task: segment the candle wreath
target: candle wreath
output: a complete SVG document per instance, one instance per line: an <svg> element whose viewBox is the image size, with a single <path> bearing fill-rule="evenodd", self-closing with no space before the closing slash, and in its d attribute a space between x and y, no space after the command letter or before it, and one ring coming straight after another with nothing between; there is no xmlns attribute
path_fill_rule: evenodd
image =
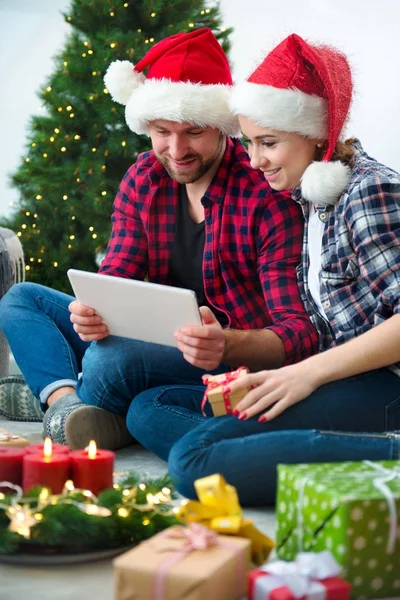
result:
<svg viewBox="0 0 400 600"><path fill-rule="evenodd" d="M42 553L69 553L118 548L135 544L178 522L175 515L178 509L174 500L175 495L168 476L156 479L143 478L133 473L121 477L118 483L112 483L105 489L98 491L100 481L94 481L95 495L91 489L77 488L71 480L65 481L62 489L56 489L57 493L42 483L39 478L49 476L46 470L53 460L55 469L64 468L59 466L61 453L41 452L43 447L38 447L37 453L31 450L22 457L23 469L32 469L32 457L35 457L33 479L37 476L36 485L28 488L23 484L32 479L32 473L23 473L21 486L18 482L0 481L0 555L31 552ZM81 471L75 471L78 479L90 481L92 462L87 466L89 451L84 455L74 457L81 462ZM102 471L110 453L95 450L94 457L103 460ZM58 478L52 478L58 486ZM104 479L100 488L105 487Z"/></svg>

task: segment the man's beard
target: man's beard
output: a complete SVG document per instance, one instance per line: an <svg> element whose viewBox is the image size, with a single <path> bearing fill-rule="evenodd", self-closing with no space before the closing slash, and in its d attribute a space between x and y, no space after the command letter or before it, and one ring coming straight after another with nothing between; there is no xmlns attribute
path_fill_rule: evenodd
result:
<svg viewBox="0 0 400 600"><path fill-rule="evenodd" d="M205 161L201 155L196 153L190 153L181 159L182 162L192 160L196 160L195 165L188 165L187 170L182 168L178 171L173 169L170 164L172 159L164 155L156 155L161 164L162 164L170 177L174 180L181 184L188 184L196 182L204 176L215 164L221 155L223 146L223 137L222 134L219 138L217 147L213 155Z"/></svg>

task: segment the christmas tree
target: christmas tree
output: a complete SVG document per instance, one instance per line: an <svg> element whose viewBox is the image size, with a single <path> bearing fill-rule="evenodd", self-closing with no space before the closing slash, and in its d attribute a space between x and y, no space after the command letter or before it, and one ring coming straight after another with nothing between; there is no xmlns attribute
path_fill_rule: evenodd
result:
<svg viewBox="0 0 400 600"><path fill-rule="evenodd" d="M212 29L225 51L229 49L229 29L223 28L218 6L201 0L73 0L71 10L63 16L73 29L61 53L55 60L55 70L39 93L46 116L34 116L29 126L26 154L12 179L12 184L20 190L20 198L16 212L1 224L17 232L24 248L27 280L71 293L66 272L70 267L97 272L99 258L105 251L111 230L112 203L122 177L139 153L150 148L149 138L132 134L125 123L123 106L113 103L102 79L109 64L116 59L137 63L154 43L172 34L207 27Z"/></svg>

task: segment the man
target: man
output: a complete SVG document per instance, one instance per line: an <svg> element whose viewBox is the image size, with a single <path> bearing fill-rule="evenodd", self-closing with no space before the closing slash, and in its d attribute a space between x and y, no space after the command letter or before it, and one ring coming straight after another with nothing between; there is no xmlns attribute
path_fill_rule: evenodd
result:
<svg viewBox="0 0 400 600"><path fill-rule="evenodd" d="M273 194L264 178L252 168L241 142L228 136L238 136L238 126L228 107L232 79L226 56L209 28L177 35L158 42L135 67L126 61L112 63L104 79L113 99L126 105L126 121L134 133L148 133L154 150L140 155L123 179L114 203L112 236L100 272L119 277L139 279L193 289L198 294L203 326L183 328L176 333L178 349L111 336L92 308L83 306L66 295L31 283L15 285L0 303L0 323L28 385L45 410L44 428L47 435L74 448L84 447L93 436L100 446L116 448L132 441L123 421L131 403L139 393L159 385L200 384L203 371L222 372L244 363L251 369L273 368L303 359L317 350L317 337L300 301L295 274L301 251L302 219L298 207L283 194Z"/></svg>

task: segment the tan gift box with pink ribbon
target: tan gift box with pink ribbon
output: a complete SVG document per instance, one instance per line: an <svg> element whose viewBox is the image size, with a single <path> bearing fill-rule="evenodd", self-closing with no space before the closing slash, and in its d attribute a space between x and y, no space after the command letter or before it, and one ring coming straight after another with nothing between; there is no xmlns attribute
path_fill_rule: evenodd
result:
<svg viewBox="0 0 400 600"><path fill-rule="evenodd" d="M247 367L239 367L238 369L217 375L211 375L207 374L202 376L203 383L207 385L202 402L202 410L207 400L210 402L214 416L221 416L232 413L236 406L250 389L247 387L241 389L233 393L231 393L229 384L248 373Z"/></svg>
<svg viewBox="0 0 400 600"><path fill-rule="evenodd" d="M114 600L238 600L246 594L247 574L250 569L250 541L244 538L220 535L194 522L189 527L174 526L158 534L117 558L113 561L114 571L115 593Z"/></svg>
<svg viewBox="0 0 400 600"><path fill-rule="evenodd" d="M4 429L0 428L0 446L13 447L25 447L31 444L27 439L23 438L18 435L10 433Z"/></svg>

